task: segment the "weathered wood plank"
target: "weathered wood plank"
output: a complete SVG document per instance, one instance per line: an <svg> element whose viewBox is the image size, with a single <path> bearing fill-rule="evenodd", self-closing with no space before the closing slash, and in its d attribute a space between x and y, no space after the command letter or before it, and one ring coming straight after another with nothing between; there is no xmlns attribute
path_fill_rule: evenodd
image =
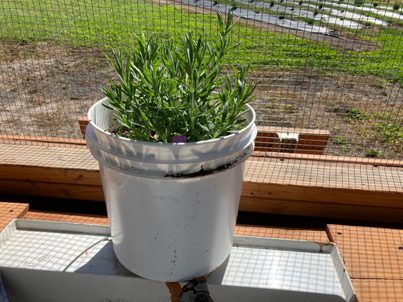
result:
<svg viewBox="0 0 403 302"><path fill-rule="evenodd" d="M337 183L333 188L325 187L317 187L308 184L294 185L287 184L265 183L258 180L256 181L244 181L242 193L242 196L261 201L275 199L293 201L304 201L315 202L319 204L327 203L345 205L357 205L368 206L369 204L374 207L383 207L403 209L403 194L400 192L390 192L376 191L365 189L356 189L337 187Z"/></svg>
<svg viewBox="0 0 403 302"><path fill-rule="evenodd" d="M403 167L403 161L399 160L395 160L371 158L350 157L342 156L325 155L321 153L311 152L307 154L303 152L291 153L270 151L265 147L260 148L256 146L253 156L263 159L271 158L305 160L316 161L358 164L380 166ZM0 144L6 145L16 143L26 146L50 147L65 148L80 148L85 149L85 139L52 138L46 137L22 136L0 135ZM267 144L267 138L262 140ZM276 135L268 135L272 137ZM324 130L315 130L320 131Z"/></svg>
<svg viewBox="0 0 403 302"><path fill-rule="evenodd" d="M0 201L0 231L5 227L14 219L23 217L28 210L28 204L26 203L13 203L5 201Z"/></svg>
<svg viewBox="0 0 403 302"><path fill-rule="evenodd" d="M298 128L272 127L264 126L257 126L258 131L255 143L255 151L278 152L280 151L290 153L319 154L323 154L330 137L330 131L325 130ZM298 137L298 141L296 141L294 147L286 142L282 142L279 137L279 133L296 134Z"/></svg>
<svg viewBox="0 0 403 302"><path fill-rule="evenodd" d="M83 169L62 167L60 168L55 167L39 166L16 165L0 164L0 180L15 180L19 181L53 183L75 184L80 185L101 186L101 181L100 174L98 169Z"/></svg>
<svg viewBox="0 0 403 302"><path fill-rule="evenodd" d="M261 152L256 150L253 152L253 156L261 160L277 158L278 159L308 160L309 161L331 162L341 164L341 163L363 165L381 166L388 167L403 167L403 161L395 159L383 159L375 158L355 157L341 156L329 155L307 154L276 152Z"/></svg>
<svg viewBox="0 0 403 302"><path fill-rule="evenodd" d="M244 183L240 210L272 213L372 220L387 219L397 221L403 209L403 169L396 167L386 167L300 160L261 159L252 157L246 164ZM77 148L60 148L45 146L29 146L0 144L0 192L10 194L23 194L74 199L103 200L98 164L92 157L88 150Z"/></svg>
<svg viewBox="0 0 403 302"><path fill-rule="evenodd" d="M75 200L104 201L102 186L78 185L63 183L42 182L36 181L14 180L6 180L0 179L0 193L10 195L24 195L48 197L62 198L66 199Z"/></svg>
<svg viewBox="0 0 403 302"><path fill-rule="evenodd" d="M353 226L339 225L328 225L328 234L332 241L335 242L341 251L345 264L350 276L357 279L371 279L380 278L403 281L403 229L392 229L376 227Z"/></svg>
<svg viewBox="0 0 403 302"><path fill-rule="evenodd" d="M30 136L12 135L8 135L0 134L0 142L2 143L25 142L31 144L39 143L55 145L68 145L85 146L86 143L84 139L64 138L57 137L39 136Z"/></svg>
<svg viewBox="0 0 403 302"><path fill-rule="evenodd" d="M40 211L33 211L29 210L24 216L23 219L38 220L42 220L60 222L78 223L83 224L91 224L104 225L108 225L108 219L106 216L96 215L83 214L71 213L59 213Z"/></svg>
<svg viewBox="0 0 403 302"><path fill-rule="evenodd" d="M310 187L325 188L334 188L350 190L363 190L385 192L394 192L403 193L403 169L390 167L377 167L362 165L320 162L299 160L292 160L270 159L261 160L251 157L246 166L244 181L259 184L273 184Z"/></svg>
<svg viewBox="0 0 403 302"><path fill-rule="evenodd" d="M287 127L264 126L263 126L257 126L258 131L258 135L261 133L295 133L307 135L311 135L317 137L329 137L331 133L327 130L321 129L309 129L305 128Z"/></svg>
<svg viewBox="0 0 403 302"><path fill-rule="evenodd" d="M403 169L399 167L390 167L358 165L354 164L320 162L305 160L290 160L271 158L262 159L253 157L247 161L245 172L245 183L261 184L261 190L265 191L267 184L272 184L309 187L375 191L387 193L392 192L403 193ZM100 183L98 173L98 164L87 149L62 148L43 146L31 146L0 144L0 177L11 179L28 179L58 182L59 177L64 179L60 182L70 181L75 183L96 185ZM253 188L259 192L259 188ZM66 169L61 171L56 169ZM270 196L264 195L265 198ZM28 175L32 174L32 178Z"/></svg>
<svg viewBox="0 0 403 302"><path fill-rule="evenodd" d="M0 165L18 166L35 167L60 168L86 170L98 170L98 164L87 149L79 148L61 148L52 146L40 145L24 145L4 144L0 144Z"/></svg>
<svg viewBox="0 0 403 302"><path fill-rule="evenodd" d="M235 229L235 234L239 236L250 236L257 237L276 238L280 239L303 240L318 242L323 243L328 243L329 239L325 230L323 229L292 228L279 227L267 226L245 225L237 225Z"/></svg>
<svg viewBox="0 0 403 302"><path fill-rule="evenodd" d="M374 279L373 280L367 279L352 279L352 282L357 294L358 298L360 302L401 302L403 298L403 280L396 280Z"/></svg>
<svg viewBox="0 0 403 302"><path fill-rule="evenodd" d="M327 232L330 240L336 243L342 255L347 271L351 278L358 297L359 301L384 302L397 302L402 300L403 294L403 230L386 228L342 225L327 225ZM402 214L399 221L402 222Z"/></svg>
<svg viewBox="0 0 403 302"><path fill-rule="evenodd" d="M298 200L300 201L281 199L276 199L276 196L270 199L252 198L242 195L240 205L240 211L262 213L268 213L290 215L314 217L353 220L385 222L401 222L403 215L403 208L375 207L369 201L367 206L332 203L313 202L308 200Z"/></svg>

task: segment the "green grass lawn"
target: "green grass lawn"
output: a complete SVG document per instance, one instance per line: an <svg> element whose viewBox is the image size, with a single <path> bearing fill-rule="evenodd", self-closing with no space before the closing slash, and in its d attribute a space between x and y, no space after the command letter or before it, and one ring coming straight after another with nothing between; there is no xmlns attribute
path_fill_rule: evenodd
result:
<svg viewBox="0 0 403 302"><path fill-rule="evenodd" d="M190 13L180 9L180 5L160 5L148 1L130 0L6 0L0 2L0 39L26 42L50 40L70 46L107 47L116 44L126 43L132 38L132 34L142 31L156 32L162 36L178 38L181 32L190 31L211 36L217 32L215 15ZM234 38L241 42L230 60L241 63L247 63L257 67L262 65L279 68L312 68L329 72L340 71L356 74L370 74L379 75L403 83L403 68L401 63L403 56L403 36L401 30L390 28L380 28L378 37L364 36L368 40L375 40L379 45L379 50L368 52L343 52L320 43L296 37L290 34L271 33L266 29L260 29L255 27L239 25L233 32Z"/></svg>

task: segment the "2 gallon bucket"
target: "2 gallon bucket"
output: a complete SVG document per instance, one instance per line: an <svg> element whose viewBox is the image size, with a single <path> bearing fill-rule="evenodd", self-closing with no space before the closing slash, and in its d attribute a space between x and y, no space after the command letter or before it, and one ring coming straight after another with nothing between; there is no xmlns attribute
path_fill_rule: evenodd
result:
<svg viewBox="0 0 403 302"><path fill-rule="evenodd" d="M93 155L99 162L104 192L111 229L112 241L117 258L127 269L145 278L162 281L186 281L209 273L221 265L228 256L232 245L233 235L239 204L245 160L253 150L256 133L255 114L251 106L245 116L249 124L240 131L222 138L193 143L183 143L169 144L138 141L120 137L107 131L113 126L113 113L102 105L108 99L104 99L91 106L88 115L90 122L87 127L86 134L87 143Z"/></svg>

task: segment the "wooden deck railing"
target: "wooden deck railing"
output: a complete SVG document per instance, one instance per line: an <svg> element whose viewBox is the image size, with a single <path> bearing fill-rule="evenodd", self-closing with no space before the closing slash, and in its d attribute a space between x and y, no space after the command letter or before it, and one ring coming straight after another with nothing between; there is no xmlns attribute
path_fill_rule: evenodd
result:
<svg viewBox="0 0 403 302"><path fill-rule="evenodd" d="M403 215L403 164L396 161L392 167L387 161L385 167L379 159L375 164L369 164L313 160L298 158L294 159L288 158L289 154L285 153L285 158L264 158L252 156L247 162L240 207L241 211L263 212L322 217L401 222ZM11 194L32 195L82 200L104 201L102 187L97 163L86 148L64 148L42 145L0 144L0 194Z"/></svg>

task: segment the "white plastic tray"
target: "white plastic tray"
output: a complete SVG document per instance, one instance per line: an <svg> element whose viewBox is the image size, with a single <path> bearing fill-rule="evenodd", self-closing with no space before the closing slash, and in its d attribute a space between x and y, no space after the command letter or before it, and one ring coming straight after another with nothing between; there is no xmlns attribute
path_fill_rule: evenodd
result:
<svg viewBox="0 0 403 302"><path fill-rule="evenodd" d="M43 221L15 220L0 233L0 270L10 301L126 301L169 301L169 294L163 283L139 278L125 269L115 257L109 235L109 227ZM357 301L354 291L336 246L332 244L322 244L304 241L271 239L248 237L236 237L231 255L223 265L208 277L208 286L214 301Z"/></svg>

